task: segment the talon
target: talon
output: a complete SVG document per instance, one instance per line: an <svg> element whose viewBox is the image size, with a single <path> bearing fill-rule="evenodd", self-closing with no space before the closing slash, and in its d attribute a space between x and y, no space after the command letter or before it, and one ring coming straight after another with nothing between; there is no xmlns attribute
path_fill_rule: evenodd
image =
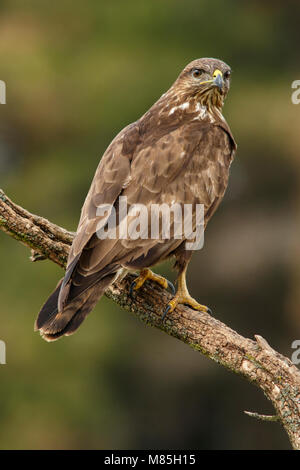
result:
<svg viewBox="0 0 300 470"><path fill-rule="evenodd" d="M174 286L173 283L172 283L168 280L167 279L168 286L170 289L173 295L175 295L175 293L176 291Z"/></svg>
<svg viewBox="0 0 300 470"><path fill-rule="evenodd" d="M135 288L136 284L136 281L133 281L130 286L129 293L130 296L133 297L133 292Z"/></svg>
<svg viewBox="0 0 300 470"><path fill-rule="evenodd" d="M171 309L171 306L169 305L168 304L162 316L162 322L163 322L166 316Z"/></svg>
<svg viewBox="0 0 300 470"><path fill-rule="evenodd" d="M212 311L208 306L207 308L207 313L210 315L212 315Z"/></svg>

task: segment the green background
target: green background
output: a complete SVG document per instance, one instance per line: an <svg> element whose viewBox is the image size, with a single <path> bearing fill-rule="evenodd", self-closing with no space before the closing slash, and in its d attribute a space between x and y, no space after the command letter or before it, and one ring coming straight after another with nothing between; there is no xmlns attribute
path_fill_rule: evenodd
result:
<svg viewBox="0 0 300 470"><path fill-rule="evenodd" d="M76 229L81 207L101 155L115 135L127 124L139 118L173 82L183 67L194 58L217 57L229 63L233 69L232 86L223 111L239 146L225 199L207 228L204 249L193 257L188 274L191 293L201 302L211 307L216 317L247 337L260 334L277 350L291 358L293 341L300 338L300 260L299 237L300 175L300 107L291 102L291 83L299 77L299 2L222 0L66 1L2 0L0 8L0 78L7 84L7 105L0 105L0 186L15 201L27 209L71 230ZM7 365L0 365L0 449L106 449L289 449L288 439L278 424L257 422L244 414L243 409L272 414L272 406L258 389L165 334L147 327L104 297L76 334L52 344L45 343L32 329L37 312L62 275L62 270L49 261L30 263L28 249L0 231L0 338L7 344ZM160 270L174 279L168 265Z"/></svg>

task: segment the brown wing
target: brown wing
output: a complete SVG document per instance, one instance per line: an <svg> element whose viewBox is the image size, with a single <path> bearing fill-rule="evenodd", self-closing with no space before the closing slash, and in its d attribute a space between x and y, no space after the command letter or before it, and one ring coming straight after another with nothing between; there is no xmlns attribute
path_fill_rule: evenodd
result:
<svg viewBox="0 0 300 470"><path fill-rule="evenodd" d="M117 136L105 153L97 170L82 211L77 233L71 249L64 285L68 284L72 275L73 292L72 298L106 275L117 271L120 267L139 268L155 264L167 256L182 243L182 238L167 240L146 238L134 240L130 239L100 240L96 234L101 219L96 215L99 204L117 204L118 195L126 196L129 206L139 203L150 209L150 205L166 203L171 206L174 202L182 204L204 204L206 223L211 216L223 196L227 183L229 167L233 152L233 146L228 133L218 126L196 122L187 124L154 139L142 138L138 123L129 126ZM60 295L60 303L64 303L69 292L69 287Z"/></svg>
<svg viewBox="0 0 300 470"><path fill-rule="evenodd" d="M95 174L90 188L81 211L81 215L75 237L70 252L68 260L68 267L73 263L74 259L78 257L89 240L96 230L97 225L101 222L97 216L97 208L102 204L114 204L116 200L122 191L123 187L125 187L130 176L130 164L132 157L132 153L126 152L126 144L130 139L134 148L138 144L138 128L134 123L121 131L115 138L105 152L99 164Z"/></svg>

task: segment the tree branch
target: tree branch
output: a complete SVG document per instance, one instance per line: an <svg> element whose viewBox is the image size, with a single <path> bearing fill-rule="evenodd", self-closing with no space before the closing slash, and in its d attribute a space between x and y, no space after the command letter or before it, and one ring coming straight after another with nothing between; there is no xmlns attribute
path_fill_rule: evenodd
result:
<svg viewBox="0 0 300 470"><path fill-rule="evenodd" d="M196 311L181 305L162 322L161 318L166 304L170 299L170 294L154 283L147 281L143 287L136 292L134 299L129 295L129 288L134 276L129 273L121 282L115 283L105 294L126 310L131 312L146 324L155 327L184 342L194 349L234 372L239 374L259 387L274 406L276 418L282 424L288 435L293 448L300 450L300 372L291 361L271 348L265 339L257 335L254 340L245 338L208 314ZM33 250L33 260L48 258L65 269L69 250L74 234L51 223L47 220L32 214L15 204L0 189L0 229L4 231ZM252 416L261 416L255 412Z"/></svg>

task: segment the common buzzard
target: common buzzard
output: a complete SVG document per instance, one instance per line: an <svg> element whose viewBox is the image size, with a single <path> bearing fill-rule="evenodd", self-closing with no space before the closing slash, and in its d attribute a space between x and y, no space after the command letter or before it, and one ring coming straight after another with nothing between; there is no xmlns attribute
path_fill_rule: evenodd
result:
<svg viewBox="0 0 300 470"><path fill-rule="evenodd" d="M40 311L35 326L45 340L50 341L75 332L109 286L128 271L140 271L132 287L132 291L141 287L146 279L152 279L166 288L173 285L162 277L153 273L149 268L163 260L175 257L178 274L178 290L167 306L164 315L171 311L180 303L188 304L196 310L209 311L208 307L200 304L189 295L186 284L186 272L193 250L187 250L184 235L175 237L174 229L169 238L159 237L128 238L119 235L109 238L99 237L98 230L106 227L113 210L120 216L120 196L127 198L128 205L142 204L146 209L155 204L191 204L194 209L198 203L204 205L204 222L205 226L217 208L227 187L230 165L236 149L236 143L222 113L222 107L230 85L231 68L222 61L211 58L202 58L188 64L171 87L140 119L124 128L114 139L105 152L100 162L83 206L77 232L70 251L65 275ZM98 209L103 206L111 208L109 214L100 214ZM126 214L119 218L119 225L132 215Z"/></svg>

